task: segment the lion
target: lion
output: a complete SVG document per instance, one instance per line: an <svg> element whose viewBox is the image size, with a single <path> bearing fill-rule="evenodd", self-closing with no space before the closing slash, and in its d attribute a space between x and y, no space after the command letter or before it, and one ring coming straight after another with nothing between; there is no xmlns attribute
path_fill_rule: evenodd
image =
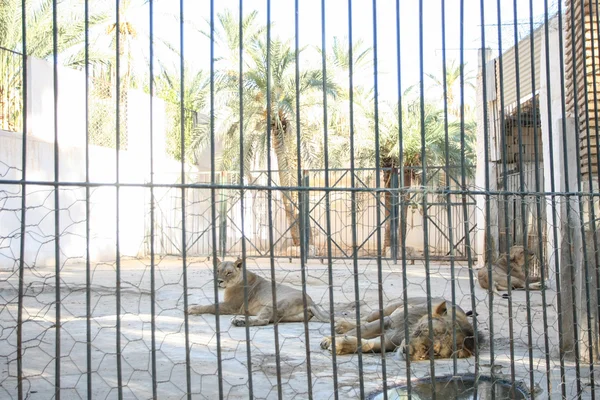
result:
<svg viewBox="0 0 600 400"><path fill-rule="evenodd" d="M336 325L336 333L343 334L335 337L336 344L335 351L338 355L357 353L360 349L364 352L391 352L400 349L413 361L423 360L429 358L429 348L433 349L434 358L449 358L454 355L453 346L453 331L456 331L456 358L468 358L475 352L475 337L474 330L465 313L459 306L455 305L455 323L453 323L452 311L448 309L449 302L441 298L431 298L432 309L431 320L433 331L433 343L429 336L429 319L427 309L427 298L413 298L408 300L408 305L406 309L409 328L409 336L407 341L405 335L405 316L403 303L393 303L384 309L384 314L391 313L384 316L383 327L383 333L381 329L381 322L378 318L362 324L360 328L362 337L359 344L357 337L357 329L345 320ZM325 336L321 343L321 348L332 350L332 336ZM374 312L366 319L371 319L380 313ZM383 346L381 339L383 335Z"/></svg>
<svg viewBox="0 0 600 400"><path fill-rule="evenodd" d="M541 289L540 277L529 277L529 285L526 284L526 276L524 272L525 261L527 256L527 261L529 266L533 265L535 254L530 250L527 252L523 246L518 245L511 247L509 256L502 254L492 266L492 290L499 295L499 291L508 291L508 273L510 265L511 283L511 289L524 289L527 287L532 290L537 290ZM486 266L478 270L478 281L480 286L484 289L488 289L490 285L488 279L488 270Z"/></svg>
<svg viewBox="0 0 600 400"><path fill-rule="evenodd" d="M262 326L276 322L304 322L304 307L302 291L276 282L277 310L277 315L274 314L272 291L272 281L263 278L248 270L246 272L248 291L248 326ZM244 314L244 291L243 270L244 260L239 259L234 262L228 261L221 261L217 258L217 278L219 287L225 289L224 301L218 304L219 315L235 315L232 319L233 326L245 326L246 322ZM330 315L321 306L316 304L307 293L306 297L308 318L314 318L321 322L330 322ZM190 306L187 311L188 315L216 314L216 304ZM354 303L350 305L335 305L342 311L351 307Z"/></svg>

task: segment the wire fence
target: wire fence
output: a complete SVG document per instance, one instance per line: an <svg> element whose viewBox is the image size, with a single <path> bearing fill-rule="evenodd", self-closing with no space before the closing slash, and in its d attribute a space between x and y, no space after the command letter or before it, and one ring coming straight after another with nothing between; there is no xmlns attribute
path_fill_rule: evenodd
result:
<svg viewBox="0 0 600 400"><path fill-rule="evenodd" d="M398 196L399 171L387 169L336 170L328 171L331 187L350 189L351 174L366 189L374 187L376 173L390 177L389 200L380 199L365 190L355 198L356 227L350 223L352 194L341 190L332 194L330 200L334 206L330 210L335 216L331 220L331 229L334 234L328 239L326 229L326 208L323 192L309 190L313 186L318 187L326 171L313 169L303 171L303 186L307 189L292 206L294 211L291 220L286 214L282 196L287 196L281 191L273 194L271 224L269 223L267 192L262 190L245 193L243 213L252 217L246 220L243 238L240 223L241 202L239 190L220 188L216 205L217 253L222 257L242 254L242 239L246 244L246 255L253 257L269 257L272 249L274 257L293 258L303 257L324 260L328 258L327 243L332 243L332 258L352 258L352 233L355 228L359 242L356 248L359 259L373 259L377 257L376 216L378 212L388 238L382 257L397 262L401 257L400 212L405 209L405 229L409 251L407 260L423 259L425 249L422 242L423 224L428 223L429 247L427 251L432 259L447 260L453 250L457 260L467 261L466 241L463 222L454 227L448 226L446 210L448 205L441 194L428 194L428 208L425 214L421 207L421 192ZM212 221L209 217L211 206L211 194L209 190L185 190L188 246L186 250L188 255L210 257L212 253ZM154 252L163 255L177 255L181 253L181 242L175 233L181 231L181 190L165 189L157 198L155 225L159 246ZM427 187L431 191L439 190L439 182L444 180L445 167L431 167L428 182L416 181L411 189ZM253 171L247 184L268 186L267 171ZM471 197L467 203L471 241L474 241L475 217L475 200ZM463 204L453 194L451 218L461 222ZM239 172L222 172L217 176L220 184L239 182ZM187 174L187 181L210 184L210 173ZM308 246L300 246L299 236L307 237ZM450 244L448 232L452 228L456 242ZM268 230L272 226L274 243L268 241ZM298 229L298 238L293 238L293 229ZM419 172L417 168L406 168L413 173ZM275 177L273 185L279 184ZM299 227L301 219L305 226ZM458 185L453 181L455 190Z"/></svg>
<svg viewBox="0 0 600 400"><path fill-rule="evenodd" d="M203 398L319 399L472 398L497 399L596 398L600 352L599 150L597 85L600 26L597 1L512 3L468 2L278 2L200 5L189 2L65 2L8 2L0 12L0 86L0 398ZM465 38L476 40L472 57ZM426 56L433 46L441 51L435 58Z"/></svg>

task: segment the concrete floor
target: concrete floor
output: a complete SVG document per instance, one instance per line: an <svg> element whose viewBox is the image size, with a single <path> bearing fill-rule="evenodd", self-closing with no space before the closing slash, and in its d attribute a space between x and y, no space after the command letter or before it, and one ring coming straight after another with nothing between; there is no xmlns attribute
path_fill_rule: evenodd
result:
<svg viewBox="0 0 600 400"><path fill-rule="evenodd" d="M385 375L383 359L379 354L362 354L362 375L359 371L360 356L356 355L338 356L334 365L332 355L319 347L322 336L331 334L329 324L308 322L308 337L302 322L278 325L279 369L277 363L274 325L250 328L247 338L246 329L230 326L230 316L219 316L219 331L214 315L189 316L190 380L193 398L219 398L218 359L222 362L222 398L248 399L250 387L248 367L251 363L253 397L264 399L278 399L278 369L283 398L334 399L335 381L340 399L359 398L361 394L361 376L365 397L382 388L384 375L388 385L405 382L407 378L406 362L394 353L385 355ZM493 372L509 381L513 364L516 381L525 388L534 390L537 398L560 397L560 366L556 350L558 336L553 291L546 292L548 306L543 308L541 292L531 293L531 326L527 322L525 292L513 293L512 325L514 356L510 355L509 312L507 299L495 298L492 313L488 308L488 296L475 282L474 294L479 327L487 340L480 350L480 374L490 375L490 343L494 346L495 359ZM123 398L144 399L152 397L152 365L151 280L149 260L123 260L121 264L121 369ZM47 399L53 396L55 377L56 331L55 326L55 304L56 296L54 270L49 267L26 270L23 322L23 386L27 399ZM155 275L155 343L158 398L184 398L187 383L181 259L170 257L158 260ZM71 263L61 269L60 385L62 399L87 398L87 369L85 264ZM91 345L92 393L94 399L116 398L119 384L117 370L115 263L93 264L91 284ZM0 398L17 398L16 328L18 274L10 270L0 270ZM192 259L188 268L189 304L213 303L212 263L204 259ZM332 267L334 302L354 301L353 262L336 260ZM316 260L307 264L307 292L318 303L329 305L329 276L327 266ZM360 298L372 307L360 311L367 312L378 305L378 278L376 261L359 262ZM382 261L383 290L385 302L397 300L402 292L402 266ZM450 264L430 265L431 295L451 299L452 285ZM466 310L472 309L469 270L466 263L456 263L455 288L457 303ZM276 280L301 287L300 262L280 258L276 263ZM426 292L425 267L419 261L407 267L409 296L423 296ZM435 376L475 373L475 358L458 360L455 372L452 360L436 360ZM567 398L577 398L575 363L565 362ZM411 363L410 378L430 377L430 362ZM589 364L580 367L582 398L590 397ZM248 267L265 276L270 276L269 259L249 260ZM494 339L489 342L490 314L493 318ZM548 350L544 340L544 309L547 323ZM529 330L533 347L528 351ZM222 353L216 352L219 338ZM309 350L310 366L308 370L307 345ZM546 353L551 357L546 365Z"/></svg>

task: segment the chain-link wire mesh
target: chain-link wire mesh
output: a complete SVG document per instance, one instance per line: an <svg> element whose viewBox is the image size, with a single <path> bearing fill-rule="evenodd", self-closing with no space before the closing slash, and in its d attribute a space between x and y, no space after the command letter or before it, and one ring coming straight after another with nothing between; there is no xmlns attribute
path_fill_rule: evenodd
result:
<svg viewBox="0 0 600 400"><path fill-rule="evenodd" d="M117 138L116 132L117 116L117 107L119 107L119 124L120 128L119 132L120 144L120 149L127 150L127 134L128 130L127 119L127 98L126 91L121 90L119 103L117 106L116 95L116 89L111 81L103 77L95 77L90 79L89 124L89 144L115 149Z"/></svg>
<svg viewBox="0 0 600 400"><path fill-rule="evenodd" d="M22 68L23 56L0 48L0 103L0 133L0 398L255 398L262 399L429 398L596 398L600 341L599 151L597 100L599 18L597 3L585 0L511 2L302 2L218 4L214 2L116 2L109 21L90 13L99 1L39 2L39 9L17 0L0 6L0 33L8 24L3 14L29 16L17 30L50 28L52 39L29 44L51 48L61 38L61 53ZM58 23L57 15L75 10L102 28L77 20L75 33ZM78 67L65 80L60 62ZM433 59L425 52L441 48ZM447 55L458 48L456 61Z"/></svg>

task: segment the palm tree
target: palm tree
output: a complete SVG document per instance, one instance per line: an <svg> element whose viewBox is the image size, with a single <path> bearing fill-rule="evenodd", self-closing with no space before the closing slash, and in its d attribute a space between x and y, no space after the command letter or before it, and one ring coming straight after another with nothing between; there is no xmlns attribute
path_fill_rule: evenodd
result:
<svg viewBox="0 0 600 400"><path fill-rule="evenodd" d="M40 0L36 2L26 2L27 34L27 55L41 59L49 59L53 54L53 35L49 34L53 29L57 29L57 48L59 55L72 52L84 41L85 23L83 13L75 11L83 9L83 0L71 0L72 7L61 8L56 27L53 26L53 0ZM20 92L22 71L22 59L18 53L23 50L22 19L22 2L18 0L2 0L0 4L0 126L11 129L15 129L13 125L20 115L21 109L20 103L22 96ZM96 11L90 16L89 25L92 30L102 25L107 19L107 14L101 11ZM69 57L64 61L65 65L72 66L83 61L83 52L80 58ZM92 55L91 62L102 60ZM16 115L5 115L9 113Z"/></svg>
<svg viewBox="0 0 600 400"><path fill-rule="evenodd" d="M421 121L421 110L420 99L414 97L402 106L402 128L400 132L399 106L394 107L390 110L384 110L380 132L380 167L384 169L384 184L386 188L391 188L392 175L399 171L403 174L404 182L404 187L410 187L419 177L418 167L444 165L447 159L450 166L460 165L462 152L460 137L461 127L460 122L450 122L448 129L449 140L446 142L443 110L431 103L426 102L424 108L424 119ZM387 220L384 238L384 248L391 246L391 230L390 211L392 207L392 195L390 191L386 191L385 195L386 215ZM358 156L363 160L372 160L375 156L375 145L374 140L364 142ZM403 214L401 220L405 223L400 227L399 238L401 244L406 234L406 226L408 207L402 207ZM475 123L469 122L464 125L466 136L470 138L474 135ZM465 151L468 158L473 154L473 140L467 140L465 144ZM425 159L422 158L422 145L421 130L423 126L425 133ZM402 201L407 205L410 201L410 193L405 193ZM402 159L400 159L400 145L399 134L402 134Z"/></svg>
<svg viewBox="0 0 600 400"><path fill-rule="evenodd" d="M56 29L58 41L57 46L59 54L66 53L84 42L85 23L83 11L84 0L69 0L70 7L63 7L58 14L57 26L53 28L53 0L40 0L36 2L27 1L27 55L42 59L47 59L53 55L53 35L48 33ZM19 52L22 48L22 2L18 0L3 0L0 4L0 47ZM94 30L107 21L108 17L106 10L99 10L95 7L90 7L96 11L90 15L89 22L90 29ZM68 58L64 65L71 66L78 62L82 62L83 57L79 59ZM98 60L94 56L93 60Z"/></svg>
<svg viewBox="0 0 600 400"><path fill-rule="evenodd" d="M186 159L190 162L195 162L196 154L192 151L193 129L206 131L207 127L200 114L207 107L208 91L208 81L206 75L203 71L193 71L191 66L185 66L184 71L184 108L185 128L184 132L186 153ZM166 153L177 160L181 160L181 112L180 108L181 102L181 80L176 68L162 70L154 79L155 89L155 95L165 101L168 124L166 135Z"/></svg>
<svg viewBox="0 0 600 400"><path fill-rule="evenodd" d="M276 160L280 186L293 186L297 167L296 147L297 149L295 126L297 117L296 112L295 53L288 41L272 40L270 47L270 76L267 72L267 46L264 41L258 40L247 47L248 58L243 79L243 120L240 120L238 91L230 88L230 97L225 101L227 111L223 117L228 122L220 133L223 141L222 167L229 168L244 163L246 172L258 161L260 167L264 167L264 161L273 152ZM300 105L301 113L305 113L302 123L300 149L305 167L321 159L316 153L322 152L320 142L316 139L310 116L306 115L315 103L317 96L305 96L305 102ZM290 229L293 246L300 246L300 237L297 206L298 200L295 192L285 190L281 192L286 216ZM300 73L300 84L298 90L304 94L322 89L322 74L318 69ZM240 125L243 125L243 152L241 160L239 136ZM268 84L270 87L270 111L267 107ZM328 85L328 94L336 95L332 85ZM268 134L271 139L271 148L267 147Z"/></svg>
<svg viewBox="0 0 600 400"><path fill-rule="evenodd" d="M350 59L350 52L348 40L334 37L332 46L327 55L328 74L336 86L338 93L336 100L328 103L329 129L329 158L331 167L348 167L348 160L355 155L350 154L350 129L352 123L355 134L354 138L355 148L361 148L359 142L361 138L369 136L367 132L372 132L373 104L373 89L362 86L361 82L367 81L368 75L372 75L372 49L364 46L361 39L352 44L352 65ZM349 82L351 65L353 74L353 84L352 93L350 93ZM351 122L350 112L351 105L353 113Z"/></svg>
<svg viewBox="0 0 600 400"><path fill-rule="evenodd" d="M243 164L247 173L253 166L264 167L265 161L272 153L276 161L280 186L294 186L298 162L297 157L296 122L299 117L302 124L300 147L304 167L321 161L322 145L314 133L321 133L317 126L314 110L322 98L323 77L320 70L305 70L300 72L298 89L295 78L295 51L290 42L277 39L272 40L268 49L264 33L267 28L256 23L256 12L247 15L242 21L244 42L243 77L239 77L239 26L237 20L229 10L217 15L218 26L215 32L215 42L226 50L216 59L216 81L220 113L215 130L222 143L221 169L231 169ZM301 245L297 213L297 193L285 190L281 194L294 247ZM191 147L197 151L208 145L207 130L196 130ZM337 93L336 86L332 81L326 85L327 95L335 97ZM302 94L300 109L302 116L296 115L296 89ZM243 127L243 154L240 155L240 127ZM239 114L240 101L243 101L243 120ZM239 96L240 78L243 88L243 98ZM270 110L266 103L270 94ZM266 68L270 56L270 70ZM270 137L271 147L266 146Z"/></svg>
<svg viewBox="0 0 600 400"><path fill-rule="evenodd" d="M455 60L451 60L446 67L446 92L444 97L444 84L443 77L441 78L433 74L429 73L426 74L433 84L429 88L436 91L441 101L447 100L449 114L456 119L460 119L460 105L459 98L457 98L457 93L460 93L461 75L461 71L463 73L464 85L465 90L475 91L475 76L473 75L473 71L463 72L466 66L466 64L457 64ZM466 110L464 111L469 112L469 106L465 104Z"/></svg>

